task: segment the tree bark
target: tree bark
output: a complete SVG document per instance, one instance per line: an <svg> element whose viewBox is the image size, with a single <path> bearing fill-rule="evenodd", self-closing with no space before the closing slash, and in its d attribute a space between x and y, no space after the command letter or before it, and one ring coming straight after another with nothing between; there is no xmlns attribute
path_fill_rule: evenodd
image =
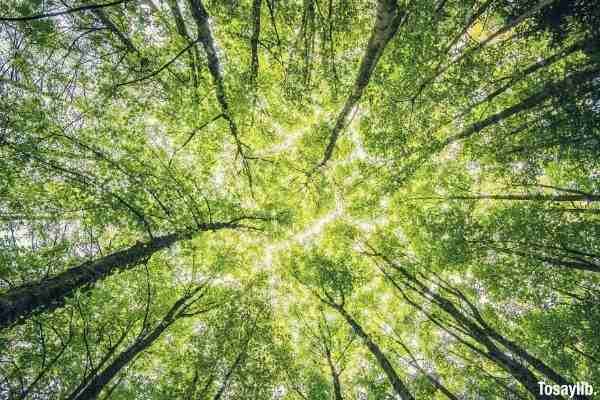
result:
<svg viewBox="0 0 600 400"><path fill-rule="evenodd" d="M167 2L172 15L175 21L177 31L182 38L183 38L190 44L194 42L189 34L182 14L178 2L175 0L168 0ZM193 81L196 88L198 84L198 73L199 73L197 64L200 59L197 47L195 45L192 52L189 56L189 62Z"/></svg>
<svg viewBox="0 0 600 400"><path fill-rule="evenodd" d="M457 141L468 138L486 128L514 115L535 107L551 97L559 96L577 90L579 86L594 79L600 75L600 70L598 67L591 69L575 73L565 78L564 80L547 84L543 89L512 106L482 120L474 123L469 126L460 133L456 135L452 136L441 143L440 150Z"/></svg>
<svg viewBox="0 0 600 400"><path fill-rule="evenodd" d="M209 16L207 11L200 0L189 0L193 16L196 22L198 32L198 36L203 46L204 51L208 59L208 67L216 88L216 93L217 99L221 107L225 119L228 121L230 130L237 144L239 144L239 135L237 126L235 122L231 117L229 103L226 94L224 80L222 72L222 67L218 56L215 42L209 24Z"/></svg>
<svg viewBox="0 0 600 400"><path fill-rule="evenodd" d="M495 98L504 93L513 86L528 76L544 68L548 67L561 60L573 53L593 47L595 44L591 38L585 38L547 58L541 60L533 64L521 71L516 73L510 77L509 82L489 94L484 98L478 101L461 112L456 118L463 117L469 113L475 108L485 103L489 103Z"/></svg>
<svg viewBox="0 0 600 400"><path fill-rule="evenodd" d="M440 77L452 66L460 62L465 58L478 52L484 48L495 39L515 27L535 13L553 2L555 0L540 0L535 6L527 10L526 12L510 21L503 26L474 47L467 50L458 57L442 67L441 62L437 65L433 75L421 84L412 99L413 102L422 92L425 87L433 83ZM478 11L474 19L473 16L461 34L465 35L469 27L494 1L487 1ZM462 35L455 37L452 47ZM444 53L445 54L452 48L448 47Z"/></svg>
<svg viewBox="0 0 600 400"><path fill-rule="evenodd" d="M254 0L252 8L253 30L251 40L250 42L251 46L251 55L250 78L250 82L254 85L256 82L258 74L259 64L258 49L261 25L261 10L262 0Z"/></svg>
<svg viewBox="0 0 600 400"><path fill-rule="evenodd" d="M352 328L355 332L363 341L369 350L377 360L380 366L386 375L392 386L395 392L399 395L402 400L414 400L414 398L408 390L408 389L399 377L392 365L388 359L376 343L372 341L368 334L363 329L357 321L340 305L332 303L326 303L330 306L338 311Z"/></svg>
<svg viewBox="0 0 600 400"><path fill-rule="evenodd" d="M89 400L96 399L105 386L126 366L139 354L151 346L172 323L182 316L182 312L188 307L187 301L203 287L199 287L191 293L184 296L174 303L174 304L156 327L145 335L139 338L130 346L116 357L100 374L96 375L84 389L78 393L72 393L70 397L74 400Z"/></svg>
<svg viewBox="0 0 600 400"><path fill-rule="evenodd" d="M0 296L0 329L3 329L18 321L22 321L38 311L48 312L63 306L66 299L70 298L79 289L88 288L98 281L106 278L116 272L127 270L142 263L155 253L170 246L179 241L191 238L196 234L203 231L226 229L234 229L240 226L234 222L216 223L200 225L193 233L175 233L155 238L144 243L138 243L124 250L119 251L93 261L87 261L75 267L69 269L53 277L37 283L27 284L10 289Z"/></svg>
<svg viewBox="0 0 600 400"><path fill-rule="evenodd" d="M351 93L347 99L343 108L337 118L322 160L315 168L323 167L329 161L332 156L337 139L345 127L346 121L352 109L360 99L385 48L397 31L406 14L399 10L396 0L378 0L376 20L364 55Z"/></svg>
<svg viewBox="0 0 600 400"><path fill-rule="evenodd" d="M450 400L459 400L457 396L455 395L440 382L440 380L435 377L430 373L420 366L416 358L407 346L399 339L394 339L407 353L412 361L412 365L418 369L422 374L426 376L429 381L439 390Z"/></svg>
<svg viewBox="0 0 600 400"><path fill-rule="evenodd" d="M240 351L237 356L234 362L228 370L224 378L222 383L214 397L213 400L220 400L222 396L227 388L232 377L235 372L242 364L244 357L246 356L248 347L253 337L258 321L258 315L257 315L249 332Z"/></svg>
<svg viewBox="0 0 600 400"><path fill-rule="evenodd" d="M569 268L577 270L587 271L599 273L600 271L600 266L592 262L579 258L573 260L575 261L561 259L544 255L529 253L518 250L487 245L485 246L495 250L507 254L513 254L521 257L534 259L548 263L555 266Z"/></svg>
<svg viewBox="0 0 600 400"><path fill-rule="evenodd" d="M336 369L332 359L331 353L329 349L330 348L326 348L326 357L332 378L332 382L334 390L334 400L343 400L340 378L340 373Z"/></svg>
<svg viewBox="0 0 600 400"><path fill-rule="evenodd" d="M454 319L458 324L464 328L469 335L487 349L486 356L505 369L531 393L536 399L549 399L561 397L546 396L539 393L538 379L528 368L500 349L494 341L502 345L507 349L523 358L537 370L545 375L550 379L560 384L570 384L566 379L538 359L505 338L496 331L483 320L477 311L475 313L476 321L469 317L458 309L452 302L431 289L402 267L392 262L384 256L379 255L390 267L399 272L405 279L414 285L409 287L424 298L428 298ZM399 290L403 292L395 281L389 274L384 272L387 279ZM584 400L581 396L575 396L579 400ZM468 304L474 309L473 304ZM460 297L466 300L465 296Z"/></svg>
<svg viewBox="0 0 600 400"><path fill-rule="evenodd" d="M127 49L130 53L138 53L138 51L129 38L122 32L118 29L116 25L115 25L101 8L96 8L91 10L96 16L105 26L109 28L110 31L114 33Z"/></svg>
<svg viewBox="0 0 600 400"><path fill-rule="evenodd" d="M424 197L410 198L416 200L487 200L502 200L525 201L539 201L562 202L572 202L576 201L595 202L600 201L600 195L590 194L578 194L556 195L532 194L507 194L505 195L488 195L466 196L433 197Z"/></svg>
<svg viewBox="0 0 600 400"><path fill-rule="evenodd" d="M230 132L234 140L237 152L241 159L244 171L252 189L252 178L248 161L244 148L245 146L241 141L237 124L231 115L229 102L227 98L221 64L218 56L215 41L212 34L209 23L209 14L200 0L189 0L192 14L197 26L199 39L202 44L204 51L208 59L208 67L216 89L216 96L221 108L223 117L228 123Z"/></svg>
<svg viewBox="0 0 600 400"><path fill-rule="evenodd" d="M86 5L69 9L62 11L47 13L38 14L30 16L22 17L0 17L0 21L29 21L47 18L74 13L87 10L95 10L120 4L128 2L133 0L119 0L111 2L100 4L94 4Z"/></svg>

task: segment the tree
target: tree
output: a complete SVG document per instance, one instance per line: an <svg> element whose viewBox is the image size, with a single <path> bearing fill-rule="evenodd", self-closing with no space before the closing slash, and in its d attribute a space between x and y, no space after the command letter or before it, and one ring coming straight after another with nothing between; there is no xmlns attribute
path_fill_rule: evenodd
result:
<svg viewBox="0 0 600 400"><path fill-rule="evenodd" d="M597 391L600 384L600 95L599 23L597 2L589 0L316 0L142 1L8 0L0 2L0 399L255 399L259 400L504 399L588 398L587 393L564 393L587 382ZM562 387L562 394L540 391L540 381Z"/></svg>

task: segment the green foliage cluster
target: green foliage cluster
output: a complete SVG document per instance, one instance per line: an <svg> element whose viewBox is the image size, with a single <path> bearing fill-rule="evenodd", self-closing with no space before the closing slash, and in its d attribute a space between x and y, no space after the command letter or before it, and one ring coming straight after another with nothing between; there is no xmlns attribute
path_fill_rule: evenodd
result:
<svg viewBox="0 0 600 400"><path fill-rule="evenodd" d="M588 381L600 393L600 10L594 0L291 0L153 0L92 3L75 0L4 0L0 5L0 399L287 399L291 400L470 399L559 399L539 393L537 380L562 385Z"/></svg>

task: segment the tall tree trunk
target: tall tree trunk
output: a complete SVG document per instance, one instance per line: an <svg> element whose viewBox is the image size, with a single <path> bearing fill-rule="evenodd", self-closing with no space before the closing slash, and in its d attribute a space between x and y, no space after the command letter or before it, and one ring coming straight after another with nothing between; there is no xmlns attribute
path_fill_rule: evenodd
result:
<svg viewBox="0 0 600 400"><path fill-rule="evenodd" d="M94 10L113 6L132 1L130 0L117 0L111 2L100 4L94 4L81 6L68 9L61 11L46 13L37 14L29 16L21 17L0 17L0 21L29 21L48 18L75 13L82 11L89 10Z"/></svg>
<svg viewBox="0 0 600 400"><path fill-rule="evenodd" d="M347 99L343 108L337 118L322 160L316 168L324 166L332 156L336 142L344 128L348 117L352 109L360 99L385 48L397 31L406 14L399 10L396 0L378 0L376 19L372 32L355 81L351 93Z"/></svg>
<svg viewBox="0 0 600 400"><path fill-rule="evenodd" d="M128 52L133 53L138 53L138 51L131 41L124 33L120 31L117 27L101 8L96 8L91 10L101 22L112 32L116 35L123 45L127 48Z"/></svg>
<svg viewBox="0 0 600 400"><path fill-rule="evenodd" d="M189 0L192 14L197 26L199 39L202 44L204 51L208 59L208 67L216 89L216 96L221 108L223 117L228 123L230 132L233 138L236 147L237 153L241 158L243 169L247 177L249 183L252 191L252 177L248 161L245 150L246 145L241 141L237 125L231 114L229 102L227 98L222 70L222 66L218 57L216 44L210 28L209 19L209 15L201 0Z"/></svg>
<svg viewBox="0 0 600 400"><path fill-rule="evenodd" d="M217 52L217 48L209 24L209 14L200 0L189 0L193 16L196 22L198 32L198 36L208 59L208 67L215 86L217 99L225 118L229 124L230 131L237 144L239 143L239 135L238 128L230 113L230 108L226 93L224 80L222 72L222 67Z"/></svg>
<svg viewBox="0 0 600 400"><path fill-rule="evenodd" d="M450 334L462 343L507 371L516 380L535 398L539 400L543 400L556 399L557 397L544 395L539 393L536 376L523 365L513 359L499 348L473 321L471 321L459 311L447 300L443 298L442 303L434 302L451 316L461 327L460 331L467 335L483 346L485 350L476 347L462 339L448 327L440 321L436 319L419 304L411 300L392 277L382 269L386 277L407 301L410 305L423 312L430 320ZM410 287L426 299L427 297L415 287ZM451 307L443 307L441 304L449 305Z"/></svg>
<svg viewBox="0 0 600 400"><path fill-rule="evenodd" d="M517 17L508 22L499 29L475 46L465 51L461 55L444 66L440 63L437 64L434 74L424 81L419 87L412 99L413 102L422 92L425 87L433 83L440 77L452 66L462 61L463 59L476 53L483 49L494 40L501 35L507 32L521 23L535 13L553 2L555 0L540 0L536 5ZM467 32L468 28L493 2L494 1L487 1L478 11L478 15L474 15L462 32L464 34ZM462 35L455 38L454 42L455 44ZM446 49L444 54L448 52L451 47Z"/></svg>
<svg viewBox="0 0 600 400"><path fill-rule="evenodd" d="M252 12L253 28L252 35L250 43L251 47L251 54L250 77L250 81L253 86L256 82L258 74L259 64L258 49L261 25L261 10L262 0L253 0Z"/></svg>
<svg viewBox="0 0 600 400"><path fill-rule="evenodd" d="M369 336L355 319L341 306L337 304L328 302L327 304L339 312L356 333L363 341L369 350L377 360L380 366L386 375L394 390L398 394L402 400L414 400L414 398L408 390L406 386L399 377L393 366L377 344L371 340Z"/></svg>
<svg viewBox="0 0 600 400"><path fill-rule="evenodd" d="M595 272L600 272L600 266L594 263L581 258L572 258L572 260L565 260L549 256L526 252L518 250L501 247L491 246L486 244L485 246L497 251L507 254L512 254L520 256L520 257L534 259L548 263L555 266L568 268L577 270Z"/></svg>
<svg viewBox="0 0 600 400"><path fill-rule="evenodd" d="M82 381L78 387L74 389L70 396L64 400L73 400L74 396L75 396L87 387L94 378L99 370L111 359L116 352L118 348L128 335L130 329L133 324L131 322L127 328L123 330L123 332L115 344L111 345L108 350L97 365L93 368L91 370L88 374L84 374Z"/></svg>
<svg viewBox="0 0 600 400"><path fill-rule="evenodd" d="M449 66L444 67L443 62L448 53L456 44L469 30L476 21L489 7L493 2L493 0L486 0L477 10L472 13L468 20L459 33L454 36L443 49L440 54L442 58L438 62L435 67L432 75L423 81L418 87L415 93L412 97L413 102L420 95L426 86L430 84L442 74Z"/></svg>
<svg viewBox="0 0 600 400"><path fill-rule="evenodd" d="M558 52L547 58L542 59L511 76L508 82L461 112L455 119L463 117L469 113L475 108L485 103L489 103L495 98L504 93L513 86L528 76L533 74L541 69L546 68L574 53L583 50L591 48L595 45L594 41L590 38L586 38L581 40L570 46Z"/></svg>
<svg viewBox="0 0 600 400"><path fill-rule="evenodd" d="M460 133L450 137L441 143L440 150L457 141L468 138L486 128L512 116L535 107L541 104L549 98L562 95L576 90L583 84L597 78L600 74L600 69L596 67L588 70L578 72L571 75L560 81L547 84L544 88L514 105L484 119L470 125Z"/></svg>
<svg viewBox="0 0 600 400"><path fill-rule="evenodd" d="M507 194L503 195L487 195L465 196L432 197L424 197L410 198L417 200L498 200L529 201L534 201L567 202L581 201L590 202L595 202L600 201L600 195L590 194L578 194L556 195L532 194Z"/></svg>
<svg viewBox="0 0 600 400"><path fill-rule="evenodd" d="M87 261L75 267L69 269L53 277L37 283L27 284L10 289L0 296L0 329L3 329L18 321L28 318L34 313L39 311L48 312L63 306L66 299L72 296L76 290L88 288L96 282L105 278L116 272L127 270L142 263L155 253L170 246L179 241L188 239L200 232L204 231L226 229L234 229L240 226L234 222L216 223L200 225L193 233L175 233L155 238L145 243L138 243L128 248L92 261Z"/></svg>
<svg viewBox="0 0 600 400"><path fill-rule="evenodd" d="M334 390L334 400L343 400L340 378L340 374L337 370L332 359L332 356L329 348L326 348L326 357L330 371L331 376L332 378L332 382Z"/></svg>
<svg viewBox="0 0 600 400"><path fill-rule="evenodd" d="M450 400L459 400L457 396L455 395L447 388L434 376L430 373L426 371L423 367L421 367L416 358L407 346L398 338L394 340L406 351L412 361L412 365L416 368L439 390Z"/></svg>
<svg viewBox="0 0 600 400"><path fill-rule="evenodd" d="M221 385L218 390L213 399L214 400L220 400L222 396L227 388L233 375L236 371L242 364L244 357L246 356L248 347L253 337L258 321L259 315L257 315L240 351L239 352L234 362L229 369L226 374Z"/></svg>
<svg viewBox="0 0 600 400"><path fill-rule="evenodd" d="M189 33L187 28L177 0L168 0L167 2L172 15L175 21L177 31L181 37L185 39L189 44L194 43ZM196 88L198 84L198 68L197 64L200 59L197 47L195 45L191 54L189 54L189 62L193 80Z"/></svg>
<svg viewBox="0 0 600 400"><path fill-rule="evenodd" d="M449 300L432 290L404 268L394 263L385 256L378 254L390 267L399 272L407 281L413 283L409 287L424 298L428 299L437 305L449 315L467 331L471 337L484 346L488 351L486 355L508 371L517 380L534 396L539 399L554 398L541 395L539 391L538 379L530 370L499 348L494 341L506 347L509 351L522 357L536 369L557 383L571 385L566 379L535 357L502 336L484 321L472 304L467 302L475 314L476 321L469 317L461 311ZM404 294L400 287L391 276L382 269L386 277L400 292ZM581 396L574 398L582 400ZM463 299L468 300L462 294Z"/></svg>
<svg viewBox="0 0 600 400"><path fill-rule="evenodd" d="M78 393L72 393L69 398L75 400L89 400L96 399L105 386L126 366L138 355L150 347L172 323L181 317L181 313L188 307L187 301L195 295L202 287L202 285L190 293L177 300L160 322L154 329L142 336L137 338L135 342L122 352L99 374L94 377L85 388Z"/></svg>

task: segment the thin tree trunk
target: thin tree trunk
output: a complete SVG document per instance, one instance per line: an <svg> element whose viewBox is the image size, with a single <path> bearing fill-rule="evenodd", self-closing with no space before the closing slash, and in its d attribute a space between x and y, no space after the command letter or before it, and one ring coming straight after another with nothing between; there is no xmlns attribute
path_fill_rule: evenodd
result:
<svg viewBox="0 0 600 400"><path fill-rule="evenodd" d="M595 68L575 73L565 78L564 80L547 84L543 89L516 104L482 120L474 123L469 126L460 133L450 137L441 143L440 150L457 141L468 138L486 128L514 115L530 109L542 103L546 100L552 97L575 91L583 84L594 79L600 75L600 69Z"/></svg>
<svg viewBox="0 0 600 400"><path fill-rule="evenodd" d="M414 400L414 398L408 390L406 386L399 377L391 363L376 343L372 341L368 334L363 329L355 319L340 305L333 303L326 303L330 306L338 311L352 328L357 335L361 338L369 350L377 360L380 366L386 375L392 386L395 392L399 395L402 400Z"/></svg>
<svg viewBox="0 0 600 400"><path fill-rule="evenodd" d="M448 53L456 44L468 31L473 23L482 15L493 2L493 0L488 0L478 8L471 16L461 31L445 46L441 52L441 56L445 57ZM443 67L443 57L437 63L432 75L420 84L412 98L413 102L421 94L425 87L431 83L441 75L448 67Z"/></svg>
<svg viewBox="0 0 600 400"><path fill-rule="evenodd" d="M227 98L221 64L217 52L217 48L209 24L209 14L200 0L189 0L190 7L198 29L198 37L203 46L204 51L208 59L208 67L216 89L216 96L221 108L223 114L223 118L228 122L230 132L234 140L237 152L241 159L244 172L248 180L251 189L252 191L253 181L247 156L245 152L246 145L241 141L237 125L231 114L229 103Z"/></svg>
<svg viewBox="0 0 600 400"><path fill-rule="evenodd" d="M222 383L214 397L213 400L219 400L227 388L230 380L234 373L241 363L243 358L245 355L245 349L239 353L231 367L229 369Z"/></svg>
<svg viewBox="0 0 600 400"><path fill-rule="evenodd" d="M63 15L75 13L82 11L89 10L95 10L107 7L113 6L132 1L133 0L118 0L113 2L98 4L91 4L72 8L62 11L38 14L30 16L20 17L0 17L0 21L29 21L53 17Z"/></svg>
<svg viewBox="0 0 600 400"><path fill-rule="evenodd" d="M600 201L600 195L590 194L578 194L556 195L530 194L507 194L505 195L488 195L466 196L431 197L423 197L409 198L412 200L486 200L502 200L525 201L534 201L567 202L581 201L590 202L595 202Z"/></svg>
<svg viewBox="0 0 600 400"><path fill-rule="evenodd" d="M486 244L485 246L494 250L507 254L511 254L526 258L531 258L551 264L556 266L585 271L596 272L600 272L600 265L588 261L580 258L575 259L571 257L574 261L564 260L544 255L535 254L517 250L500 247L492 246Z"/></svg>
<svg viewBox="0 0 600 400"><path fill-rule="evenodd" d="M150 347L172 323L181 317L181 313L188 307L187 301L202 288L202 285L191 293L187 294L174 303L160 323L151 331L139 338L130 346L116 357L100 374L96 375L84 389L78 393L72 393L70 397L74 400L89 400L96 399L105 386L118 374L138 355Z"/></svg>
<svg viewBox="0 0 600 400"><path fill-rule="evenodd" d="M372 74L385 48L397 31L406 14L399 10L396 0L378 0L376 20L372 30L371 35L350 95L347 99L343 108L337 118L322 160L316 168L322 167L329 161L332 156L337 139L345 127L347 119L352 109L360 99L370 80Z"/></svg>
<svg viewBox="0 0 600 400"><path fill-rule="evenodd" d="M114 33L127 49L130 53L138 53L138 51L131 41L124 33L120 31L117 27L101 8L96 8L91 10L96 16L105 26L109 28L110 31Z"/></svg>
<svg viewBox="0 0 600 400"><path fill-rule="evenodd" d="M258 315L257 315L243 345L234 362L227 372L221 385L214 397L213 400L220 400L228 386L231 378L235 372L240 366L242 363L243 359L246 355L248 346L253 337L258 321Z"/></svg>
<svg viewBox="0 0 600 400"><path fill-rule="evenodd" d="M167 2L174 20L175 20L177 32L190 44L194 42L191 38L188 31L182 14L178 2L175 0L168 0ZM197 47L194 45L193 52L189 56L190 68L192 72L192 78L194 83L196 87L198 83L198 68L197 64L200 59Z"/></svg>
<svg viewBox="0 0 600 400"><path fill-rule="evenodd" d="M469 332L470 336L484 346L488 351L487 355L508 371L534 396L541 399L554 397L545 397L539 393L538 379L531 371L499 348L493 341L494 340L516 354L523 358L537 370L545 375L550 379L560 384L570 384L567 380L544 363L501 335L485 322L471 303L467 302L475 314L476 322L462 312L450 301L428 287L402 267L392 262L386 257L378 254L388 265L400 273L405 279L413 284L410 288L425 298L429 298ZM389 281L399 290L403 292L393 278L382 270ZM460 297L467 300L462 294ZM452 293L460 293L452 290ZM582 397L574 397L583 400Z"/></svg>
<svg viewBox="0 0 600 400"><path fill-rule="evenodd" d="M125 339L128 334L132 324L130 324L123 332L115 344L111 346L96 367L91 370L87 376L84 374L83 380L80 384L71 394L66 400L71 400L80 392L87 387L94 378L96 374L112 357L120 345Z"/></svg>
<svg viewBox="0 0 600 400"><path fill-rule="evenodd" d="M338 373L333 362L330 350L326 347L326 357L332 378L332 382L334 390L334 400L344 400L342 395L340 379L339 380L340 373Z"/></svg>
<svg viewBox="0 0 600 400"><path fill-rule="evenodd" d="M531 393L536 399L540 400L555 399L556 397L543 395L539 393L536 376L523 365L514 360L497 347L494 342L483 332L479 326L465 316L449 301L438 296L430 295L434 302L447 313L462 327L459 331L469 336L486 349L486 351L469 345L470 348L498 365L509 373ZM390 275L382 269L386 277L411 305L423 312L426 316L440 327L458 339L460 338L441 322L436 320L418 304L410 300L404 292ZM411 286L410 288L418 293L425 298L427 298L427 289L421 289ZM421 283L411 279L410 281L418 285ZM460 340L463 344L467 344L467 342ZM459 329L455 325L454 329Z"/></svg>
<svg viewBox="0 0 600 400"><path fill-rule="evenodd" d="M412 361L412 365L418 369L421 373L427 377L429 381L449 399L452 400L460 400L436 378L432 374L428 373L425 369L420 366L416 358L412 353L408 347L398 338L394 340L400 344L403 349L407 352Z"/></svg>
<svg viewBox="0 0 600 400"><path fill-rule="evenodd" d="M234 221L226 223L216 223L200 225L193 233L175 233L155 238L145 243L138 243L131 247L111 254L92 261L87 261L75 267L69 269L53 277L37 283L27 284L10 289L0 296L0 329L4 329L14 323L30 317L34 313L40 311L48 312L63 306L66 299L72 296L76 290L88 288L96 282L103 279L117 272L126 270L139 265L155 253L170 246L179 241L188 239L200 232L212 230L229 229L234 229L241 226Z"/></svg>
<svg viewBox="0 0 600 400"><path fill-rule="evenodd" d="M585 38L545 59L543 59L531 65L522 71L516 73L510 77L509 82L489 94L484 98L478 101L464 110L455 118L459 118L463 117L482 104L491 102L495 98L504 93L510 88L528 76L540 70L540 69L548 67L570 55L578 51L590 48L595 44L591 38Z"/></svg>
<svg viewBox="0 0 600 400"><path fill-rule="evenodd" d="M421 84L412 99L414 101L422 92L427 85L431 84L441 76L453 65L458 63L468 56L470 56L478 52L484 48L495 39L518 25L536 12L555 1L553 0L540 0L535 6L528 10L526 12L510 21L474 47L467 50L458 57L442 67L441 64L438 64L434 73L434 74ZM481 7L479 16L493 1L489 1ZM463 32L466 33L467 28L474 22L473 18ZM454 42L456 42L460 37L459 35ZM446 52L450 50L449 47Z"/></svg>
<svg viewBox="0 0 600 400"><path fill-rule="evenodd" d="M261 23L261 10L262 0L254 0L252 8L253 30L251 40L250 42L251 46L251 56L250 77L250 81L253 86L256 82L258 75L259 65L258 48L260 35Z"/></svg>

